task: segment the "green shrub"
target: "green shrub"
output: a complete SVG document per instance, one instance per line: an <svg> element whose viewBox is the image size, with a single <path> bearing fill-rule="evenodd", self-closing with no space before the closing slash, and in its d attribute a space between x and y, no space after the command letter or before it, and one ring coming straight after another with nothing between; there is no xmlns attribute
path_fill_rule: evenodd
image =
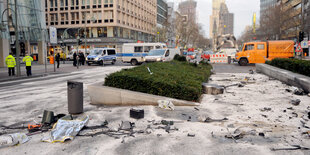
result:
<svg viewBox="0 0 310 155"><path fill-rule="evenodd" d="M178 54L176 54L174 58L174 60L186 62L184 61L187 61L185 56L182 56Z"/></svg>
<svg viewBox="0 0 310 155"><path fill-rule="evenodd" d="M212 66L208 64L201 64L196 67L192 66L187 62L174 61L162 63L163 62L151 63L130 69L120 71L112 74L105 78L105 82L104 85L107 86L130 90L135 91L157 95L169 97L179 99L191 101L197 101L202 94L202 88L201 84L207 81L210 76ZM148 66L153 74L150 74L147 68Z"/></svg>
<svg viewBox="0 0 310 155"><path fill-rule="evenodd" d="M267 64L284 69L297 73L305 75L310 77L310 61L294 59L281 58L277 58L267 62L265 63Z"/></svg>

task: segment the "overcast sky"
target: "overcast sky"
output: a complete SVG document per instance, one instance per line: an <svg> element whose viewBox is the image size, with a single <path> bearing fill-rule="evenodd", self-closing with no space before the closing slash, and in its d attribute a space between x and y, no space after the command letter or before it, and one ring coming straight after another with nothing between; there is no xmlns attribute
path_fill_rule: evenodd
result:
<svg viewBox="0 0 310 155"><path fill-rule="evenodd" d="M234 32L236 37L239 37L247 25L252 25L252 21L253 13L256 12L258 18L256 19L259 19L260 2L260 0L226 0L226 3L228 7L228 10L232 13L234 13ZM209 37L209 20L210 16L212 13L212 0L196 0L198 3L197 9L199 22L203 25L204 30L207 36ZM183 1L181 0L168 0L168 1L177 3L178 2Z"/></svg>

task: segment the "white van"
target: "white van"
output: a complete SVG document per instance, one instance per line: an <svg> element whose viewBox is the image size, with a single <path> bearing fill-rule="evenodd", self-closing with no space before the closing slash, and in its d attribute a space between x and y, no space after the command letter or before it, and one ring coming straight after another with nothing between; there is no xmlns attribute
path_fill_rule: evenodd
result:
<svg viewBox="0 0 310 155"><path fill-rule="evenodd" d="M176 54L180 54L180 49L154 49L150 51L146 57L145 55L145 61L148 62L163 62L172 61Z"/></svg>
<svg viewBox="0 0 310 155"><path fill-rule="evenodd" d="M162 49L167 48L166 44L162 43L128 43L123 45L122 50L121 52L117 54L117 59L123 62L124 63L130 63L133 65L135 65L140 64L144 62L144 57L153 49Z"/></svg>

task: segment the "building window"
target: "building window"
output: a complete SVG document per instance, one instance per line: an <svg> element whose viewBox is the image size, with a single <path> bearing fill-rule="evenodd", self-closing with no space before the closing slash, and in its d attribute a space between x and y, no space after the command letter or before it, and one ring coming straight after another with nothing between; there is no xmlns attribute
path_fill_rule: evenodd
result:
<svg viewBox="0 0 310 155"><path fill-rule="evenodd" d="M53 0L50 0L50 7L53 8Z"/></svg>

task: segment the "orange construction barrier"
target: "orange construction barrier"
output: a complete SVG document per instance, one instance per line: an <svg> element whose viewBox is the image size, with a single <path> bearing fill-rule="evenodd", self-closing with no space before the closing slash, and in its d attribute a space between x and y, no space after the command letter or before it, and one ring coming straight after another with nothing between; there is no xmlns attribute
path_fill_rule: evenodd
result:
<svg viewBox="0 0 310 155"><path fill-rule="evenodd" d="M52 56L50 56L49 60L50 58L50 64L54 64L54 57Z"/></svg>

